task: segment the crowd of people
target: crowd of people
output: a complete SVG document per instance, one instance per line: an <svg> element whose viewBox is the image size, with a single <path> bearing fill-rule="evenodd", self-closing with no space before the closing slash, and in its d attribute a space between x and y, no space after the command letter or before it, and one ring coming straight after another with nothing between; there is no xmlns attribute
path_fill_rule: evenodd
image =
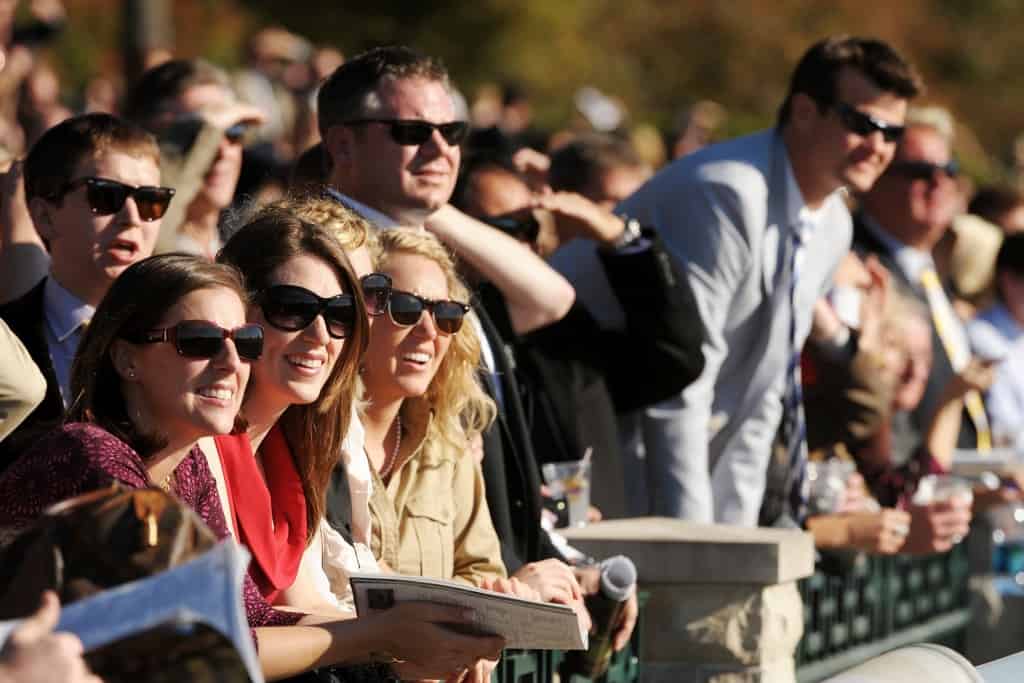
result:
<svg viewBox="0 0 1024 683"><path fill-rule="evenodd" d="M406 47L378 47L347 60L275 27L254 36L245 70L233 75L199 58L155 62L117 101L32 120L7 118L9 165L0 186L0 544L28 530L52 504L110 485L162 488L193 509L218 537L235 537L253 555L244 587L245 609L266 678L303 680L487 680L501 654L502 640L452 629L472 616L439 605L407 604L356 619L348 577L353 572L388 572L445 579L528 599L570 605L588 629L587 597L599 592L600 570L552 529L540 464L587 459L592 465L592 518L656 515L733 525L805 528L820 549L923 554L947 551L967 535L973 511L1021 497L1013 477L942 497L925 485L950 471L955 448L991 449L1023 440L1024 374L1014 346L1024 327L1024 243L1018 232L1024 199L1009 189L984 188L970 198L951 152L955 127L947 111L912 104L924 87L914 69L893 47L872 38L830 37L811 46L796 66L775 127L740 139L705 145L722 108L707 101L694 108L664 169L627 136L606 130L608 102L582 98L583 125L546 137L528 125L528 103L520 90L468 106L439 60ZM90 680L73 637L52 633L56 606L51 595L0 652L0 676L19 681ZM613 626L615 649L626 646L638 618L634 595Z"/></svg>

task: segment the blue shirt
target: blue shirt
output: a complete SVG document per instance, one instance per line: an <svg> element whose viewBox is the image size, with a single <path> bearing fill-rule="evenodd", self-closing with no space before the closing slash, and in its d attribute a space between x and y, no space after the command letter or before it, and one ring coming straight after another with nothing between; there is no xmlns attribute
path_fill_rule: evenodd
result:
<svg viewBox="0 0 1024 683"><path fill-rule="evenodd" d="M70 373L73 360L84 329L83 325L89 322L95 313L95 308L81 301L50 276L45 282L43 296L45 324L44 329L48 348L58 382L60 393L66 408L70 402Z"/></svg>

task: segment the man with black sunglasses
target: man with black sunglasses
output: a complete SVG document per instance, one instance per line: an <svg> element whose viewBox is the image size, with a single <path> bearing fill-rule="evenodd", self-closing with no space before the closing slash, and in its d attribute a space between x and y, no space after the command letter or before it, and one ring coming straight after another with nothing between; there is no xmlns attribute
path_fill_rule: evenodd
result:
<svg viewBox="0 0 1024 683"><path fill-rule="evenodd" d="M27 435L58 419L74 398L69 392L70 367L80 339L96 307L118 275L130 265L152 255L162 217L173 197L173 190L160 186L159 151L152 135L137 126L107 114L89 114L67 120L47 131L31 149L24 163L25 201L37 232L49 250L49 272L26 294L0 307L0 315L20 339L48 381L44 401L5 442L0 457L0 470L6 467L17 454Z"/></svg>
<svg viewBox="0 0 1024 683"><path fill-rule="evenodd" d="M459 168L465 124L456 113L448 73L437 60L404 47L375 48L343 64L322 85L318 95L319 126L330 168L328 194L382 229L399 225L422 226L436 235L503 300L500 313L502 328L522 335L562 318L570 308L576 295L568 282L521 242L449 206ZM498 420L484 436L483 468L491 517L503 546L503 558L510 572L536 588L546 598L556 594L579 601L581 587L540 525L540 476L526 427L510 349L482 305L474 301L475 316L468 318L480 334L487 375L486 386L499 407Z"/></svg>
<svg viewBox="0 0 1024 683"><path fill-rule="evenodd" d="M951 151L953 128L951 117L943 109L927 108L908 112L906 131L888 170L870 190L859 197L861 208L855 219L854 246L859 253L874 253L902 287L929 308L932 323L934 359L924 396L908 423L899 422L896 437L899 450L911 450L920 442L948 384L955 375L967 367L971 356L966 330L953 309L949 294L933 259L933 250L947 232L962 204L957 178L958 168ZM991 438L988 421L981 398L975 391L965 396L966 418L962 422L960 445L965 448L990 448Z"/></svg>
<svg viewBox="0 0 1024 683"><path fill-rule="evenodd" d="M916 73L890 46L873 38L831 37L811 46L796 67L774 129L704 148L669 165L618 207L619 212L658 229L669 250L682 260L707 333L702 376L676 397L646 410L643 418L651 513L700 521L752 526L800 524L806 499L806 446L800 389L799 354L809 333L814 303L826 292L834 270L850 247L851 223L842 188L867 191L889 163L901 132L907 103L921 89ZM593 313L609 326L621 327L622 316L596 258L588 265L577 264L574 285ZM783 476L771 510L762 511L769 480L769 466L774 452L780 452Z"/></svg>

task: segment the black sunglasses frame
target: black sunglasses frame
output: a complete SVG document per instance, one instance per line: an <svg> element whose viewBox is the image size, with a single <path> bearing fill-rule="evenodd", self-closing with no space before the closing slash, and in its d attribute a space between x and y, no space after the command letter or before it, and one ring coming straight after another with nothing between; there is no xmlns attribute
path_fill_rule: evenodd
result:
<svg viewBox="0 0 1024 683"><path fill-rule="evenodd" d="M251 127L247 122L239 122L230 126L224 130L224 136L227 141L233 144L241 144Z"/></svg>
<svg viewBox="0 0 1024 683"><path fill-rule="evenodd" d="M379 124L388 126L390 136L395 143L402 146L418 146L427 142L431 137L434 130L439 131L442 137L449 146L455 146L461 144L469 134L469 123L465 121L455 121L437 124L428 121L409 119L386 119L364 118L346 121L345 125L360 125Z"/></svg>
<svg viewBox="0 0 1024 683"><path fill-rule="evenodd" d="M250 323L228 330L206 320L184 320L171 327L154 329L143 332L134 338L126 338L134 343L146 344L157 343L173 343L178 354L183 357L209 359L214 358L222 352L226 340L230 339L234 342L236 351L242 360L250 362L258 360L262 356L264 337L264 331L262 326L256 323ZM201 351L188 345L192 342L198 341L207 342L213 340L219 341L215 349ZM184 331L191 327L193 329L219 333L219 337L215 335L195 336L191 337ZM248 331L259 331L254 339L242 339L238 337ZM248 341L258 342L256 350L248 350Z"/></svg>
<svg viewBox="0 0 1024 683"><path fill-rule="evenodd" d="M833 102L830 106L836 113L844 128L854 133L865 137L880 131L886 143L898 143L903 137L905 130L905 126L885 122L857 109L850 105L843 102Z"/></svg>
<svg viewBox="0 0 1024 683"><path fill-rule="evenodd" d="M421 321L423 313L428 310L432 316L436 327L440 333L448 335L457 333L462 326L466 315L470 309L470 305L460 302L446 299L436 300L429 299L407 291L392 289L388 304L388 312L390 320L398 327L413 327ZM404 324L396 318L394 308L396 299L400 300L403 296L420 303L420 309L415 320ZM438 306L451 306L453 310L457 310L461 313L456 317L438 316Z"/></svg>
<svg viewBox="0 0 1024 683"><path fill-rule="evenodd" d="M384 273L373 272L361 277L360 284L366 306L367 314L374 317L384 314L387 310L392 290L392 280L390 276Z"/></svg>
<svg viewBox="0 0 1024 683"><path fill-rule="evenodd" d="M894 161L890 163L887 172L913 180L932 180L937 172L944 174L950 179L956 179L960 172L959 162L952 159L944 164L937 164L926 161Z"/></svg>
<svg viewBox="0 0 1024 683"><path fill-rule="evenodd" d="M329 336L334 339L343 339L347 337L355 323L357 309L354 297L350 294L339 294L332 297L324 298L305 288L295 285L280 284L269 287L258 294L257 301L268 324L279 330L293 332L305 329L315 321L318 316L323 316ZM295 299L284 301L275 298L284 292L291 292L305 300ZM336 315L329 315L333 309L349 311L344 320ZM297 317L297 323L286 323L281 320L281 315ZM282 312L274 312L273 305L282 308ZM293 309L297 307L304 307L300 312Z"/></svg>
<svg viewBox="0 0 1024 683"><path fill-rule="evenodd" d="M140 218L148 222L162 218L165 214L175 194L175 188L155 186L134 186L110 179L90 176L76 179L66 183L58 196L63 197L82 185L86 185L86 197L91 212L95 215L102 216L115 214L123 208L129 196L135 200ZM114 193L109 203L101 193Z"/></svg>

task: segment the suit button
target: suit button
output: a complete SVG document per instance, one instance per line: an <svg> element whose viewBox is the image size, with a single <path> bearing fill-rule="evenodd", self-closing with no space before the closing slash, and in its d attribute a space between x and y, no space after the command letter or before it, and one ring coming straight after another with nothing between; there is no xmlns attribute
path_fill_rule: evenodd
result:
<svg viewBox="0 0 1024 683"><path fill-rule="evenodd" d="M523 508L524 504L525 503L521 500L517 500L514 502L514 506L519 509Z"/></svg>

